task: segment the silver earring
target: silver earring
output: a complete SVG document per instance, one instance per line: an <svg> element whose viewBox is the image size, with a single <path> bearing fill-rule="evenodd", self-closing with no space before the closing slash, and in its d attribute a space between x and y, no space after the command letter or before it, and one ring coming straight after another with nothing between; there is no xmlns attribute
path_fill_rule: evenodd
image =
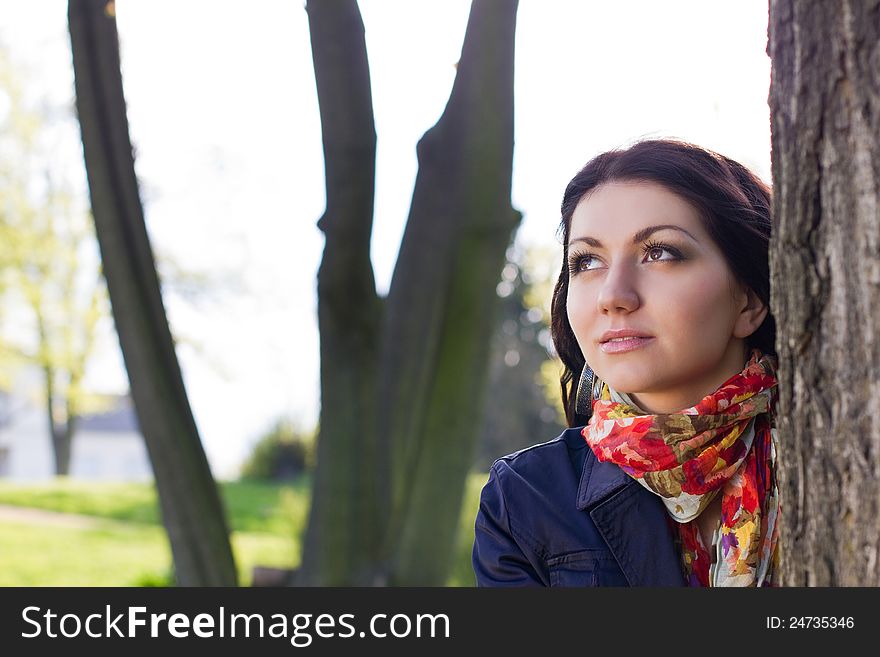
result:
<svg viewBox="0 0 880 657"><path fill-rule="evenodd" d="M586 362L580 376L576 396L576 413L587 417L588 419L592 414L592 404L593 400L597 399L599 394L595 386L597 378L592 370Z"/></svg>

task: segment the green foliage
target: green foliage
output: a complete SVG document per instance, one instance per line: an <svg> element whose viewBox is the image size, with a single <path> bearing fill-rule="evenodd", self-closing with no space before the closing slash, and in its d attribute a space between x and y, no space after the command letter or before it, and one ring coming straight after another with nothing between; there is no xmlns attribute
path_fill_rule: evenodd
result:
<svg viewBox="0 0 880 657"><path fill-rule="evenodd" d="M315 462L315 444L314 433L308 433L298 429L291 422L281 419L257 441L250 456L242 467L241 476L246 479L278 481L290 480L312 470Z"/></svg>
<svg viewBox="0 0 880 657"><path fill-rule="evenodd" d="M473 467L479 470L487 470L496 458L536 443L547 441L559 435L565 425L559 385L560 361L553 351L549 327L549 305L554 284L552 273L560 256L548 247L538 246L523 248L515 244L508 249L506 263L496 290L501 299L501 309L492 338L487 386L478 446Z"/></svg>
<svg viewBox="0 0 880 657"><path fill-rule="evenodd" d="M467 482L461 512L454 556L451 571L447 585L454 587L475 587L475 576L472 565L472 552L475 535L475 520L479 505L480 492L488 479L488 472L470 473Z"/></svg>
<svg viewBox="0 0 880 657"><path fill-rule="evenodd" d="M16 326L25 326L27 331L7 331L0 316L0 385L10 386L13 378L6 370L14 364L38 366L45 376L41 394L44 403L53 403L50 429L58 436L63 435L54 425L63 426L72 417L99 410L82 388L87 366L95 351L98 323L111 315L106 288L101 274L94 231L87 200L57 155L56 133L60 125L58 117L70 112L70 108L51 105L45 98L32 99L27 87L28 77L0 45L0 99L5 99L7 110L0 118L0 263L0 306Z"/></svg>

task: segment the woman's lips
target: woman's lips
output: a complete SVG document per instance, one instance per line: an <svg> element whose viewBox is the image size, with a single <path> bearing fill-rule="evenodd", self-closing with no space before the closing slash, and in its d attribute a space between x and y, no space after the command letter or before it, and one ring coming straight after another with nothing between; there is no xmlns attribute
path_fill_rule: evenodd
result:
<svg viewBox="0 0 880 657"><path fill-rule="evenodd" d="M631 337L621 340L612 340L601 343L601 349L606 353L622 353L634 350L644 346L655 338L652 337Z"/></svg>

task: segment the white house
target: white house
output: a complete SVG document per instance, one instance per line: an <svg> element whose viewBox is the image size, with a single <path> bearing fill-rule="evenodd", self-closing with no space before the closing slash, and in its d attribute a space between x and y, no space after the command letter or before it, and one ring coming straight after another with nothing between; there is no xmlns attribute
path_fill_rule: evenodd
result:
<svg viewBox="0 0 880 657"><path fill-rule="evenodd" d="M80 416L72 442L70 477L85 480L143 481L152 479L152 470L130 397L126 395L111 397L112 407L108 412ZM45 408L17 390L0 390L0 478L21 481L45 480L54 477L54 464L48 420Z"/></svg>

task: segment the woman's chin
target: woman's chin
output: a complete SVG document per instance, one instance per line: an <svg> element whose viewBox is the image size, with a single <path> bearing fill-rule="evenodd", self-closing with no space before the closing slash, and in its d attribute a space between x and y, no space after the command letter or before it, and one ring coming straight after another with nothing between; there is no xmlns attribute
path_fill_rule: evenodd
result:
<svg viewBox="0 0 880 657"><path fill-rule="evenodd" d="M632 374L616 376L613 373L606 378L597 373L600 379L606 383L612 388L618 392L630 395L639 393L650 388L651 381L646 378L633 377Z"/></svg>

